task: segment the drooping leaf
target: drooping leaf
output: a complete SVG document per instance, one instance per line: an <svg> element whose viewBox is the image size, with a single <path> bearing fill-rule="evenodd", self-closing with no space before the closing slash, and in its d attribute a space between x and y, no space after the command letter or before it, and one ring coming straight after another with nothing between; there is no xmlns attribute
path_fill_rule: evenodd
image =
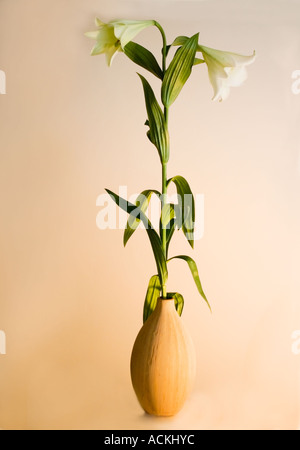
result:
<svg viewBox="0 0 300 450"><path fill-rule="evenodd" d="M178 312L179 316L181 316L183 312L184 304L184 299L182 295L178 293L169 293L168 296L169 297L174 299L176 311Z"/></svg>
<svg viewBox="0 0 300 450"><path fill-rule="evenodd" d="M173 46L180 46L184 45L189 38L185 36L178 36L173 42L172 44L167 46L167 53L169 53L170 48ZM195 57L193 65L197 65L205 63L204 59L197 58ZM198 44L197 51L201 51L201 49Z"/></svg>
<svg viewBox="0 0 300 450"><path fill-rule="evenodd" d="M185 44L189 39L187 36L179 36L173 41L172 46L181 46Z"/></svg>
<svg viewBox="0 0 300 450"><path fill-rule="evenodd" d="M138 227L141 221L138 214L139 210L136 210L137 214L136 215L132 214L129 216L124 234L123 242L125 247L130 238L134 232ZM154 190L145 190L138 196L136 202L136 206L144 213L145 213L148 207L152 194L156 194L160 199L160 194L158 191Z"/></svg>
<svg viewBox="0 0 300 450"><path fill-rule="evenodd" d="M185 36L178 36L173 42L172 44L167 46L167 56L172 46L181 46L185 44L185 43L189 38Z"/></svg>
<svg viewBox="0 0 300 450"><path fill-rule="evenodd" d="M178 96L189 77L191 73L195 58L196 53L198 46L199 33L184 42L181 48L176 53L167 70L164 77L162 87L162 101L165 107L169 107L174 102Z"/></svg>
<svg viewBox="0 0 300 450"><path fill-rule="evenodd" d="M139 210L138 213L141 220L144 224L151 244L157 267L158 273L163 286L166 282L168 277L168 273L166 261L162 247L161 239L157 233L153 228L149 220L146 216L141 209L124 199L123 199L116 194L106 188L106 191L111 197L119 207L129 214L133 214L136 218L137 209Z"/></svg>
<svg viewBox="0 0 300 450"><path fill-rule="evenodd" d="M186 261L189 267L196 285L198 290L198 291L207 304L211 311L211 307L203 290L199 275L197 266L195 262L191 257L184 255L180 255L169 259L168 261L170 261L174 259L180 259Z"/></svg>
<svg viewBox="0 0 300 450"><path fill-rule="evenodd" d="M149 132L147 133L150 140L156 147L158 151L162 164L168 163L169 157L169 135L165 118L162 110L156 99L155 95L150 85L146 79L142 75L138 74L140 77L143 85L145 98L146 106L148 117L148 124L150 128Z"/></svg>
<svg viewBox="0 0 300 450"><path fill-rule="evenodd" d="M170 227L170 222L175 218L175 214L174 205L172 204L168 204L168 203L163 206L161 214L161 225L163 229L169 229Z"/></svg>
<svg viewBox="0 0 300 450"><path fill-rule="evenodd" d="M147 231L151 244L154 255L156 262L158 273L160 277L161 283L162 285L166 285L166 284L168 277L168 273L166 261L162 247L161 239L160 238L156 231L152 229L148 229Z"/></svg>
<svg viewBox="0 0 300 450"><path fill-rule="evenodd" d="M142 46L138 44L133 42L129 42L124 48L124 52L128 58L130 58L133 62L147 70L153 74L157 77L162 80L163 78L163 73L156 59L152 53L148 50Z"/></svg>
<svg viewBox="0 0 300 450"><path fill-rule="evenodd" d="M160 280L158 275L154 275L150 279L146 295L144 304L143 317L143 323L145 323L154 311L157 305L157 303L161 293L161 285ZM184 305L184 299L182 295L178 293L168 293L167 296L168 299L174 299L174 305L177 312L181 317L183 311Z"/></svg>
<svg viewBox="0 0 300 450"><path fill-rule="evenodd" d="M155 145L155 142L152 141L152 137L150 127L149 121L148 118L145 122L145 126L149 127L149 129L146 134L147 134L147 136L150 142L154 145Z"/></svg>
<svg viewBox="0 0 300 450"><path fill-rule="evenodd" d="M176 228L179 230L182 226L182 216L181 205L179 204L171 204L174 209L174 218L172 218L166 232L166 254L168 258L169 247Z"/></svg>
<svg viewBox="0 0 300 450"><path fill-rule="evenodd" d="M153 275L150 280L148 287L144 304L143 317L143 322L145 323L147 319L148 319L155 309L157 304L157 301L160 296L161 290L161 284L160 279L158 275Z"/></svg>
<svg viewBox="0 0 300 450"><path fill-rule="evenodd" d="M177 217L178 228L182 228L185 235L192 248L194 247L194 237L195 215L195 203L193 194L189 185L187 181L184 177L180 176L176 176L168 180L167 185L168 185L172 182L175 184L177 191L179 203L179 208L181 205L181 217Z"/></svg>
<svg viewBox="0 0 300 450"><path fill-rule="evenodd" d="M171 220L170 224L170 228L168 230L167 228L166 237L166 254L168 258L169 247L176 228L176 218L175 218Z"/></svg>
<svg viewBox="0 0 300 450"><path fill-rule="evenodd" d="M165 204L162 209L160 223L160 236L162 236L162 230L166 228L166 255L168 255L168 251L171 239L174 233L176 226L176 221L175 210L177 207L177 205L171 204Z"/></svg>

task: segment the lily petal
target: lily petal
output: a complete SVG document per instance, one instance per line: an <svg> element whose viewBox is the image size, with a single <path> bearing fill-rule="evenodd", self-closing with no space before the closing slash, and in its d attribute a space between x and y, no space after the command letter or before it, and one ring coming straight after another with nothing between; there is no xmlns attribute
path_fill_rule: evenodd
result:
<svg viewBox="0 0 300 450"><path fill-rule="evenodd" d="M108 65L110 66L117 52L122 50L131 40L145 28L154 25L156 21L150 20L145 21L127 20L116 20L105 23L96 17L95 22L99 28L98 30L85 33L86 36L96 40L97 42L91 53L93 55L97 55L105 53L106 55Z"/></svg>
<svg viewBox="0 0 300 450"><path fill-rule="evenodd" d="M129 27L123 27L123 31L121 33L120 39L122 48L123 48L132 40L145 28L145 26L137 25L133 25ZM117 31L115 27L115 32L117 35Z"/></svg>
<svg viewBox="0 0 300 450"><path fill-rule="evenodd" d="M106 58L108 66L110 67L118 51L120 51L121 47L120 45L117 46L109 47L106 52Z"/></svg>
<svg viewBox="0 0 300 450"><path fill-rule="evenodd" d="M84 33L85 36L92 39L97 39L99 32L97 29L96 31L92 31Z"/></svg>
<svg viewBox="0 0 300 450"><path fill-rule="evenodd" d="M114 32L116 37L121 41L121 45L123 49L127 44L131 41L144 29L150 26L154 25L154 21L116 21L111 23L114 27Z"/></svg>
<svg viewBox="0 0 300 450"><path fill-rule="evenodd" d="M202 52L204 60L207 65L209 76L209 78L214 90L214 95L213 100L217 100L221 101L226 99L228 97L231 87L241 86L247 78L246 66L254 62L256 56L255 52L250 56L245 56L230 52L225 52L203 46L199 46L199 51Z"/></svg>
<svg viewBox="0 0 300 450"><path fill-rule="evenodd" d="M238 87L242 85L246 80L248 77L247 71L245 67L246 66L238 66L234 68L225 68L225 70L228 75L228 79L226 80L229 86L234 87Z"/></svg>
<svg viewBox="0 0 300 450"><path fill-rule="evenodd" d="M104 21L103 23L99 18L96 18L95 21L96 26L101 27L105 25Z"/></svg>
<svg viewBox="0 0 300 450"><path fill-rule="evenodd" d="M253 55L247 56L242 55L230 52L222 51L203 46L199 45L199 51L203 51L207 55L216 60L225 67L233 67L239 65L248 65L254 62L256 56L254 51Z"/></svg>

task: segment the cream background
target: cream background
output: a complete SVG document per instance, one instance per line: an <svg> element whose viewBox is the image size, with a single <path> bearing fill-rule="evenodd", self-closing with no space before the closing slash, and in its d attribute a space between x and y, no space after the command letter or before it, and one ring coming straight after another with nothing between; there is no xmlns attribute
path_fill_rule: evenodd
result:
<svg viewBox="0 0 300 450"><path fill-rule="evenodd" d="M300 359L291 352L291 333L300 328L299 286L300 214L299 129L300 97L291 93L291 73L300 67L300 2L271 0L150 1L74 0L0 0L0 69L6 72L8 94L0 96L0 193L1 215L0 252L0 329L5 331L7 339L7 356L0 355L0 428L7 429L149 429L296 429L300 422ZM136 401L130 382L129 362L132 346L140 327L146 285L155 268L145 232L137 232L126 250L122 249L122 231L99 231L96 226L96 200L106 186L117 192L119 185L128 185L129 194L160 187L159 159L145 136L145 107L136 67L120 55L109 70L102 57L89 57L92 42L82 36L85 31L92 29L95 15L108 19L117 18L156 18L164 26L170 42L177 35L200 32L201 43L213 47L249 54L255 49L258 55L257 63L249 68L249 79L242 88L232 90L230 98L222 104L211 103L212 91L204 66L195 68L190 81L172 108L170 119L172 151L168 174L187 176L194 192L205 194L205 234L193 253L179 233L171 253L188 253L197 261L202 281L213 308L212 316L197 293L187 268L175 261L170 269L169 290L179 290L186 299L184 318L197 346L198 376L194 393L182 412L174 419L155 419L144 415ZM157 49L161 38L152 28L139 36L139 42Z"/></svg>

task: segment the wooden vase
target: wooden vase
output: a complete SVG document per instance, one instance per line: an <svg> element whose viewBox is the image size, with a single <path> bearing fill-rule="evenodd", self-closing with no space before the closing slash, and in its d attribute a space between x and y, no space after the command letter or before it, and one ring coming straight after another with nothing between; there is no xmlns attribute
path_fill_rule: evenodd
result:
<svg viewBox="0 0 300 450"><path fill-rule="evenodd" d="M131 378L134 389L141 406L149 415L164 416L174 416L181 410L193 386L196 372L196 360L195 351L192 340L176 310L173 299L159 299L155 310L145 323L138 335L133 348L131 360Z"/></svg>

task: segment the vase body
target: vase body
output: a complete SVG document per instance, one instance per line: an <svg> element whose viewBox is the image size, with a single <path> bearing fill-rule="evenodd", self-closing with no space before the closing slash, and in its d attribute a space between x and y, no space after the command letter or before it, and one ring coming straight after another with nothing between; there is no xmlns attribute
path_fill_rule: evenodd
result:
<svg viewBox="0 0 300 450"><path fill-rule="evenodd" d="M145 323L138 335L133 348L131 360L131 378L134 389L141 406L148 414L159 416L172 416L178 413L183 406L193 386L196 373L196 357L193 342L175 308L174 300L159 299L155 310Z"/></svg>

